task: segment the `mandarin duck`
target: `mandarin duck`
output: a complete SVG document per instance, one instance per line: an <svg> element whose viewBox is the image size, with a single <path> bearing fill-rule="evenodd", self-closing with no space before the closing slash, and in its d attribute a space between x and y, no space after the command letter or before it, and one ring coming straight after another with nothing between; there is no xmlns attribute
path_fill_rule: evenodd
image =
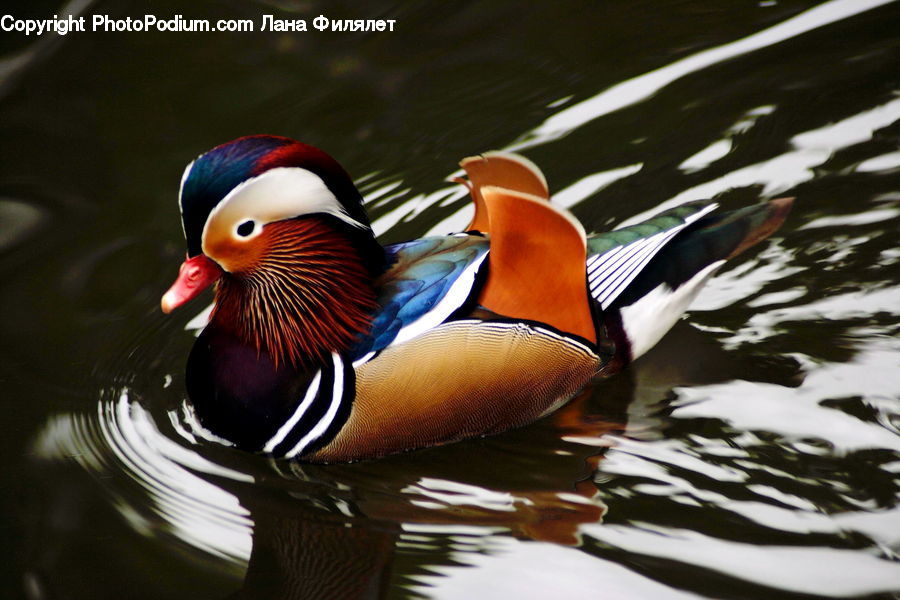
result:
<svg viewBox="0 0 900 600"><path fill-rule="evenodd" d="M189 354L185 387L201 427L219 441L274 457L314 462L353 461L500 432L534 421L556 409L597 379L611 375L648 351L681 316L704 283L729 259L773 233L784 221L793 200L781 199L717 215L713 201L688 202L640 224L590 236L569 212L552 204L544 175L528 160L512 153L491 152L460 162L476 211L467 231L383 246L375 238L359 192L345 170L324 151L281 136L248 136L221 145L196 158L185 170L178 195L188 253L175 282L161 300L167 314L215 284L214 309Z"/></svg>

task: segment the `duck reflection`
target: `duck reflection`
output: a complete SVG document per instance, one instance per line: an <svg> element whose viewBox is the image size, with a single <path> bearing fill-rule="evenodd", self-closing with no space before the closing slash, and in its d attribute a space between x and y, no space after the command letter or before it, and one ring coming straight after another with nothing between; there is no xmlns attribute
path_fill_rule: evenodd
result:
<svg viewBox="0 0 900 600"><path fill-rule="evenodd" d="M333 599L381 598L386 594L390 580L390 570L398 532L395 527L379 527L355 525L349 522L331 521L303 511L267 511L261 505L252 511L255 522L253 549L248 565L243 587L228 598Z"/></svg>
<svg viewBox="0 0 900 600"><path fill-rule="evenodd" d="M453 564L447 541L461 537L499 534L566 545L580 545L579 526L600 522L606 511L593 478L603 454L603 435L623 431L631 383L623 378L613 394L605 390L602 407L593 391L588 389L550 419L531 427L492 438L463 443L379 460L347 465L309 465L272 461L273 470L250 485L222 482L250 512L253 523L253 546L243 587L232 598L379 598L385 595L389 581L398 576L392 569L398 553L425 552L429 566Z"/></svg>

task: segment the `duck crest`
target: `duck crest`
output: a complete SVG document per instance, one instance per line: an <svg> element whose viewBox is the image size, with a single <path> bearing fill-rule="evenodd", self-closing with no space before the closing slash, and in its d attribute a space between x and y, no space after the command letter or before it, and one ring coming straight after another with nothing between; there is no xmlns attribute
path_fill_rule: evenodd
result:
<svg viewBox="0 0 900 600"><path fill-rule="evenodd" d="M321 187L319 197L327 196L328 206L320 204L314 208L342 216L347 225L346 233L359 252L359 257L374 276L380 275L385 267L383 250L372 233L361 195L349 175L337 161L318 148L285 137L266 135L254 135L240 138L214 148L195 159L184 171L179 194L179 202L189 258L203 253L203 237L209 221L221 205L240 192L249 192L248 185L262 183L271 176L285 175L292 171L309 181L316 180ZM260 207L267 204L267 198L258 198ZM284 176L280 181L291 184L290 178Z"/></svg>
<svg viewBox="0 0 900 600"><path fill-rule="evenodd" d="M274 136L247 136L216 147L200 156L188 165L182 179L179 195L179 204L189 257L202 253L201 242L202 232L210 214L223 197L248 178L257 175L260 170L258 166L267 155L291 143L290 139Z"/></svg>
<svg viewBox="0 0 900 600"><path fill-rule="evenodd" d="M342 353L353 344L361 333L367 332L371 324L373 309L377 306L372 277L351 241L326 217L306 217L271 224L265 228L260 240L261 252L251 265L237 273L225 273L218 283L211 322L214 326L229 330L241 341L270 356L276 367L283 362L295 367L307 367L324 362L332 352Z"/></svg>

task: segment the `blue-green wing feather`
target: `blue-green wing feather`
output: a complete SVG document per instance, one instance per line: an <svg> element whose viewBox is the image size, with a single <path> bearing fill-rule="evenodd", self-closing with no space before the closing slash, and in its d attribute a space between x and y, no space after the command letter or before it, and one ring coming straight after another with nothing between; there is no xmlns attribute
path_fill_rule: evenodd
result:
<svg viewBox="0 0 900 600"><path fill-rule="evenodd" d="M481 260L488 251L488 240L479 236L447 236L425 238L387 247L387 253L392 265L379 282L378 309L374 317L371 329L359 342L350 354L354 360L385 348L395 340L403 328L414 323L435 309L443 301L448 300L448 293L468 267ZM462 301L472 290L463 290Z"/></svg>
<svg viewBox="0 0 900 600"><path fill-rule="evenodd" d="M696 214L708 208L713 203L708 200L689 202L661 213L644 222L612 231L591 235L587 240L587 254L589 258L593 256L603 254L620 246L627 245L637 240L684 225Z"/></svg>
<svg viewBox="0 0 900 600"><path fill-rule="evenodd" d="M688 226L716 208L717 204L704 201L685 204L662 213L642 223L590 237L587 243L588 249L587 269L589 292L604 311L621 295L661 249Z"/></svg>

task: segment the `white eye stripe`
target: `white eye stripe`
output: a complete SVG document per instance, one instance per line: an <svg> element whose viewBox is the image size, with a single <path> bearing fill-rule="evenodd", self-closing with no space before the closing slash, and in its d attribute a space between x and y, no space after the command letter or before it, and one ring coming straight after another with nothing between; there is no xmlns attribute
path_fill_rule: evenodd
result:
<svg viewBox="0 0 900 600"><path fill-rule="evenodd" d="M366 229L367 227L352 218L320 177L309 170L297 167L279 167L267 171L258 176L246 180L231 190L210 213L204 226L202 240L205 252L206 240L212 223L216 222L232 231L235 238L244 241L249 238L240 236L237 232L237 227L249 220L256 222L254 233L259 232L268 223L315 213L329 214L355 227Z"/></svg>

